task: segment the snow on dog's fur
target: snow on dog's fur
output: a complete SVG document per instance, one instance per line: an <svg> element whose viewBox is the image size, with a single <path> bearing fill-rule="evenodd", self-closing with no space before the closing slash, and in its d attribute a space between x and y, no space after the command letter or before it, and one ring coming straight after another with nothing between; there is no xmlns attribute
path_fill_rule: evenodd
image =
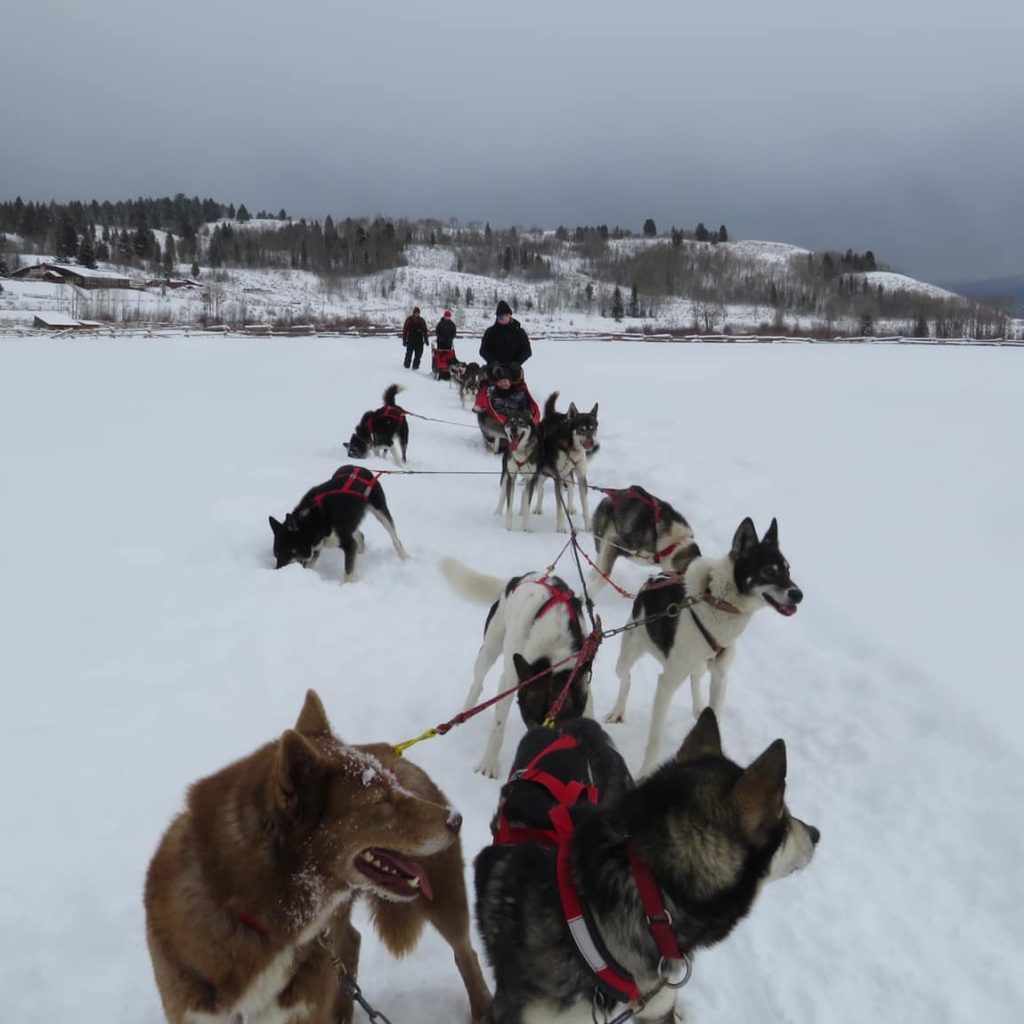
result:
<svg viewBox="0 0 1024 1024"><path fill-rule="evenodd" d="M443 558L440 565L444 577L459 595L478 604L491 605L485 625L483 642L475 660L472 683L464 706L468 710L478 702L487 672L500 656L504 662L497 692L508 690L540 672L544 674L530 685L556 697L567 681L583 643L580 602L570 588L557 576L531 572L507 581L475 571L450 558ZM511 698L511 694L496 705L494 722L485 751L475 770L491 778L498 778L501 747ZM576 678L575 714L591 713L589 670L582 667ZM522 703L527 724L532 724L527 703Z"/></svg>
<svg viewBox="0 0 1024 1024"><path fill-rule="evenodd" d="M646 621L642 626L624 632L616 669L621 684L617 701L605 721L618 723L624 720L632 666L644 654L652 654L662 665L654 701L650 731L641 774L649 773L657 764L664 723L671 698L686 677L690 677L694 717L704 708L699 682L705 670L710 669L710 706L720 717L725 696L727 672L735 656L735 644L756 611L770 606L785 617L794 614L804 595L791 579L789 566L778 546L778 528L775 518L760 541L751 518L745 518L736 531L729 554L720 558L697 557L687 567L682 575L657 577L643 586L633 605L630 622ZM668 611L690 597L701 597L700 602L673 615Z"/></svg>
<svg viewBox="0 0 1024 1024"><path fill-rule="evenodd" d="M485 1012L491 999L470 942L464 867L458 836L461 818L425 773L385 744L350 746L335 738L317 693L309 691L294 730L190 787L185 811L171 823L150 864L145 887L146 932L154 973L169 1024L341 1024L352 1021L353 1005L318 938L323 933L353 979L357 973L360 936L349 920L354 898L367 898L376 930L391 952L400 957L414 948L425 921L431 923L452 947L476 1020Z"/></svg>

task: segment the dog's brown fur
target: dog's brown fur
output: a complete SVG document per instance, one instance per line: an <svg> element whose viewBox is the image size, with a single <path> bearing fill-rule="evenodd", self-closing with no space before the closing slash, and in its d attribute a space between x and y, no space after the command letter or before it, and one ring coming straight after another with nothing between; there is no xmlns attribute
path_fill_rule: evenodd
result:
<svg viewBox="0 0 1024 1024"><path fill-rule="evenodd" d="M469 997L473 1020L481 1018L491 999L471 944L463 859L457 835L461 819L426 774L385 745L347 746L334 737L319 697L310 690L294 730L189 788L186 811L172 822L150 864L145 890L148 943L165 1012L170 1024L331 1024L351 1021L353 1009L317 936L326 931L352 978L357 972L360 937L350 922L352 899L361 893L368 897L376 930L389 950L398 957L412 949L426 920L449 942ZM408 871L392 885L361 870L362 856L369 850L400 855L399 869L414 857L434 893L432 901L419 892Z"/></svg>

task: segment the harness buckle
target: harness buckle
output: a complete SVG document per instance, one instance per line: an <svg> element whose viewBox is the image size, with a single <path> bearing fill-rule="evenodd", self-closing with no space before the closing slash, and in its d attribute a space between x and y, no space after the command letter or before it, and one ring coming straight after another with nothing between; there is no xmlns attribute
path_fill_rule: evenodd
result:
<svg viewBox="0 0 1024 1024"><path fill-rule="evenodd" d="M650 925L658 925L665 924L669 926L673 925L673 918L667 906L662 913L654 915L647 915L646 919Z"/></svg>

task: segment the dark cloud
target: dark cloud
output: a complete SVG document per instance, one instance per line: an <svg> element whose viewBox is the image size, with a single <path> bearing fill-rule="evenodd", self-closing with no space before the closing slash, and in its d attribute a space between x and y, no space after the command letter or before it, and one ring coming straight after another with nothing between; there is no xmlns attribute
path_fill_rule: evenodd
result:
<svg viewBox="0 0 1024 1024"><path fill-rule="evenodd" d="M1024 7L1018 0L978 0L955 11L927 0L868 0L841 10L809 0L732 0L705 12L674 0L641 0L630 5L529 0L501 8L466 0L425 5L417 0L384 0L357 6L324 0L181 2L171 7L116 0L86 4L38 0L4 12L5 52L0 66L3 197L106 198L186 192L311 216L378 213L545 225L605 222L638 228L649 215L662 227L726 223L734 236L765 237L820 248L870 248L897 268L932 279L1021 272L1024 77L1017 72Z"/></svg>

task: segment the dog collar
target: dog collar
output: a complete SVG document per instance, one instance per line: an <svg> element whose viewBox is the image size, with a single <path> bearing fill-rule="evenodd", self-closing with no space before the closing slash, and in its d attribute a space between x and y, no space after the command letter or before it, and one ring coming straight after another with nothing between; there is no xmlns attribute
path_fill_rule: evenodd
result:
<svg viewBox="0 0 1024 1024"><path fill-rule="evenodd" d="M733 614L740 614L740 610L734 605L726 601L711 594L710 590L705 590L701 598L702 602L709 605L717 610Z"/></svg>

